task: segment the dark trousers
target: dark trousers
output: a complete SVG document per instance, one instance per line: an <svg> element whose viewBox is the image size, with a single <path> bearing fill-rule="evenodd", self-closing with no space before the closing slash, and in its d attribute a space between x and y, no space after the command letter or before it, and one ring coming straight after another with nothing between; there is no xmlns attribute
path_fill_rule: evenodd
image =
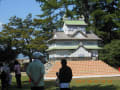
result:
<svg viewBox="0 0 120 90"><path fill-rule="evenodd" d="M15 77L16 77L17 87L20 88L21 88L21 74L16 74Z"/></svg>
<svg viewBox="0 0 120 90"><path fill-rule="evenodd" d="M6 80L1 80L1 84L2 88L1 86L2 89L0 90L8 90L8 83L7 85L8 81Z"/></svg>
<svg viewBox="0 0 120 90"><path fill-rule="evenodd" d="M40 86L42 87L31 87L31 90L44 90L44 86Z"/></svg>
<svg viewBox="0 0 120 90"><path fill-rule="evenodd" d="M1 76L0 74L1 84L1 90L8 90L8 77L6 73L4 72L2 72Z"/></svg>

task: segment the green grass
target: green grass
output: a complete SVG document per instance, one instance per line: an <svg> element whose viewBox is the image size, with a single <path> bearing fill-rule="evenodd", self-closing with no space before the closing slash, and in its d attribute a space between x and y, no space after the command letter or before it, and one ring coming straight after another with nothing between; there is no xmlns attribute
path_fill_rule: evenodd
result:
<svg viewBox="0 0 120 90"><path fill-rule="evenodd" d="M110 78L111 77L107 78L95 78L81 79L73 79L71 83L71 86L72 90L120 90L120 86L119 81L120 83L120 77L114 77ZM12 82L12 86L8 88L10 89L8 90L30 90L30 83L28 81L28 77L24 76L22 78L22 84L23 88L21 89L16 88L16 82L15 77L13 77ZM45 81L45 90L59 90L59 88L55 86L55 81L53 80L51 81Z"/></svg>

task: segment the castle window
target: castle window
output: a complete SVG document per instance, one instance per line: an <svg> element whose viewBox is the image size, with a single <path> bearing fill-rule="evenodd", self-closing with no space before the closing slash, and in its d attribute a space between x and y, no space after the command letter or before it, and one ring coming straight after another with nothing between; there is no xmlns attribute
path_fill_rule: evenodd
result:
<svg viewBox="0 0 120 90"><path fill-rule="evenodd" d="M62 42L66 45L71 45L73 43L69 42Z"/></svg>

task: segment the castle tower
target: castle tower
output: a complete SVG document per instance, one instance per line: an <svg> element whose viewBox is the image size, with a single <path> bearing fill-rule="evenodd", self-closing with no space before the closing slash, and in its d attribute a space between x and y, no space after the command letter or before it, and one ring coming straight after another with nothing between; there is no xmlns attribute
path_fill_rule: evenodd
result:
<svg viewBox="0 0 120 90"><path fill-rule="evenodd" d="M49 46L47 50L49 54L49 59L57 60L63 58L68 58L72 60L75 59L91 59L93 57L98 58L98 50L102 49L101 48L100 46L99 48L98 41L102 40L99 37L92 32L86 32L86 29L87 25L84 20L84 19L83 15L79 20L70 20L66 18L64 18L64 22L63 29L61 32L54 32L54 33L53 37L49 40Z"/></svg>

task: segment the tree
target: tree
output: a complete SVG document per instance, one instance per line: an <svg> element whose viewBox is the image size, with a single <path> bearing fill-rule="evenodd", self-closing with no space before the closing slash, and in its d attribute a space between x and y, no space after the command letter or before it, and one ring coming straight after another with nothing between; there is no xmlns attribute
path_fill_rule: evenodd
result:
<svg viewBox="0 0 120 90"><path fill-rule="evenodd" d="M101 0L101 2L96 3L95 6L96 9L91 13L91 16L90 21L92 21L91 25L90 25L97 35L98 35L104 40L104 44L110 43L112 39L116 39L113 37L115 36L114 33L115 30L118 30L120 21L119 19L120 15L120 11L119 7L120 1L118 0Z"/></svg>
<svg viewBox="0 0 120 90"><path fill-rule="evenodd" d="M63 20L61 19L65 16L64 15L68 18L74 19L78 19L79 18L83 15L85 18L86 23L89 23L89 18L91 14L95 9L96 11L96 6L99 2L103 3L105 1L103 0L98 1L100 0L48 0L50 1L46 0L36 0L36 3L37 1L40 5L40 7L43 12L41 15L37 15L41 18L46 21L47 18L51 18L51 20L56 27L61 27L63 24Z"/></svg>
<svg viewBox="0 0 120 90"><path fill-rule="evenodd" d="M15 50L14 50L10 47L6 47L2 48L1 46L0 51L0 62L4 63L2 62L9 63L15 60L18 54L19 53Z"/></svg>
<svg viewBox="0 0 120 90"><path fill-rule="evenodd" d="M3 27L3 29L0 35L1 35L3 41L4 37L7 40L11 40L11 46L16 49L19 53L23 53L25 55L29 57L30 61L32 61L32 53L36 51L39 51L43 53L45 52L45 50L47 47L45 43L46 43L46 39L47 35L46 38L43 34L45 33L41 30L36 30L36 26L35 28L34 23L32 19L32 15L30 14L23 20L20 18L15 16L10 18L10 22L8 24L4 24Z"/></svg>
<svg viewBox="0 0 120 90"><path fill-rule="evenodd" d="M115 67L119 67L120 65L120 40L112 40L112 42L111 43L104 46L104 50L101 55L101 59L108 63L109 64Z"/></svg>
<svg viewBox="0 0 120 90"><path fill-rule="evenodd" d="M12 41L12 37L11 39L10 36L6 36L6 34L3 34L1 31L0 33L0 43L1 41L0 46L0 62L2 62L3 64L3 62L7 63L11 63L12 61L16 60L16 56L17 57L19 53L17 49L13 49L11 41Z"/></svg>
<svg viewBox="0 0 120 90"><path fill-rule="evenodd" d="M41 18L36 20L38 20L38 22L45 23L46 23L45 26L49 26L47 27L53 29L51 30L56 29L58 30L62 27L63 23L63 19L62 19L65 14L67 16L65 17L70 17L70 18L74 16L73 13L74 13L73 10L73 4L74 4L73 0L48 0L50 1L44 0L35 0L40 3L41 10L44 12L40 15L37 15ZM71 9L69 8L72 7ZM43 24L42 26L44 26Z"/></svg>

